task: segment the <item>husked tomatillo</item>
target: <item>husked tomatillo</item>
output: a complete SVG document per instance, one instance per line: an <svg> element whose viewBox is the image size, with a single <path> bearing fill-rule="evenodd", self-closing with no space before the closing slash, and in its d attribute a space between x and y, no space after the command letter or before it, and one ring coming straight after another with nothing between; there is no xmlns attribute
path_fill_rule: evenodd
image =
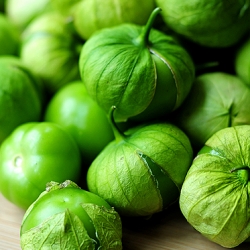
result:
<svg viewBox="0 0 250 250"><path fill-rule="evenodd" d="M43 191L36 201L28 208L23 218L20 232L21 240L21 246L23 250L36 249L63 249L67 250L74 249L85 249L92 250L103 249L122 250L122 244L121 240L122 234L122 228L120 216L105 200L98 196L81 188L69 179L61 183L52 181L48 183L45 191Z"/></svg>
<svg viewBox="0 0 250 250"><path fill-rule="evenodd" d="M226 248L234 248L250 238L250 233L250 215L249 194L250 190L249 186L250 162L250 124L221 129L209 138L194 160L187 174L182 187L180 197L180 208L184 216L191 225L204 236L210 240Z"/></svg>
<svg viewBox="0 0 250 250"><path fill-rule="evenodd" d="M113 120L115 140L109 143L92 163L87 173L87 185L89 190L103 198L122 215L127 216L150 216L155 213L160 212L178 200L181 187L187 172L191 164L193 153L188 137L177 127L169 123L151 123L132 128L124 134L119 131L116 127Z"/></svg>
<svg viewBox="0 0 250 250"><path fill-rule="evenodd" d="M107 113L112 105L116 106L115 120L118 122L133 119L140 121L150 120L165 116L180 106L183 101L186 97L193 83L194 77L194 65L190 56L187 52L177 41L173 36L161 32L152 28L153 23L160 9L156 8L149 17L147 24L143 26L132 24L123 24L110 28L102 29L91 36L82 47L79 64L81 77L86 87L89 94Z"/></svg>
<svg viewBox="0 0 250 250"><path fill-rule="evenodd" d="M218 0L214 1L208 0L184 0L180 1L172 0L156 0L157 6L163 9L162 16L167 26L177 33L190 40L203 46L217 48L229 47L238 43L250 30L250 4L249 0L241 1L243 0Z"/></svg>

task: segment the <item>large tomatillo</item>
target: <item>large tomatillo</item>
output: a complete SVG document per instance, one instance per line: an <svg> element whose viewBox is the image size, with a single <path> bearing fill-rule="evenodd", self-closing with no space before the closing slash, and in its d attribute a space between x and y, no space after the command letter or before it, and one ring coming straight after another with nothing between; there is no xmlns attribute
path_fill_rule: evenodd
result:
<svg viewBox="0 0 250 250"><path fill-rule="evenodd" d="M178 200L181 187L187 172L192 163L193 155L192 148L189 139L179 128L172 124L164 122L156 123L152 122L131 128L124 133L120 132L113 120L113 110L112 108L110 116L114 131L115 139L107 145L92 163L87 173L87 185L89 190L106 200L109 204L115 208L118 213L124 216L150 216L165 209Z"/></svg>
<svg viewBox="0 0 250 250"><path fill-rule="evenodd" d="M118 108L115 117L116 122L125 121L130 118L142 121L154 119L164 116L179 107L187 95L192 85L194 78L194 65L192 59L183 46L172 36L152 28L155 19L157 15L162 9L156 7L150 16L146 25L142 26L129 23L118 25L114 27L102 29L94 33L84 44L81 51L79 64L81 77L86 86L88 93L107 113L113 104Z"/></svg>

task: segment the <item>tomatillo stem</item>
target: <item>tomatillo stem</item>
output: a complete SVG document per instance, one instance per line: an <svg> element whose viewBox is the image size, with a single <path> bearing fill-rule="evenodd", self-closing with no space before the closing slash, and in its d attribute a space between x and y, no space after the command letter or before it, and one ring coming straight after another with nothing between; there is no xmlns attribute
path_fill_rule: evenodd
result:
<svg viewBox="0 0 250 250"><path fill-rule="evenodd" d="M114 111L116 110L116 106L112 106L111 108L108 116L111 126L112 129L116 140L117 142L123 140L126 136L121 132L116 123L114 117Z"/></svg>
<svg viewBox="0 0 250 250"><path fill-rule="evenodd" d="M231 169L233 170L230 170L231 173L237 171L237 175L240 181L245 185L247 185L250 179L249 176L250 178L250 168L247 166L240 166L242 167L238 167Z"/></svg>
<svg viewBox="0 0 250 250"><path fill-rule="evenodd" d="M156 17L161 10L161 8L157 7L152 12L146 24L143 28L141 33L135 40L135 44L142 46L146 46L148 43L149 34L154 22L156 18Z"/></svg>

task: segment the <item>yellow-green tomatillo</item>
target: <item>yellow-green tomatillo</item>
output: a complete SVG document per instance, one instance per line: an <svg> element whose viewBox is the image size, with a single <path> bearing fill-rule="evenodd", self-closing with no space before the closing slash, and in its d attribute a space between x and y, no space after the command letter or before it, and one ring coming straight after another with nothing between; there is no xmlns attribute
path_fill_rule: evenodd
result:
<svg viewBox="0 0 250 250"><path fill-rule="evenodd" d="M20 52L20 57L23 62L44 81L46 89L50 94L53 94L62 87L66 85L71 81L80 79L78 64L78 59L82 45L82 40L76 35L72 26L72 21L62 16L56 12L50 12L40 15L32 21L29 24L23 31Z"/></svg>
<svg viewBox="0 0 250 250"><path fill-rule="evenodd" d="M116 122L125 121L130 118L142 121L159 118L168 114L172 111L179 107L187 95L192 85L194 78L194 65L192 59L185 49L179 44L173 36L167 35L151 27L160 9L156 8L149 17L147 24L143 26L132 24L123 24L110 28L102 29L91 36L82 47L79 64L81 77L86 86L88 93L107 113L113 104L118 108L115 117Z"/></svg>
<svg viewBox="0 0 250 250"><path fill-rule="evenodd" d="M210 240L226 248L233 248L239 245L250 237L250 207L249 203L250 181L250 125L242 125L221 129L209 138L194 160L187 174L181 190L180 201L180 208L187 221L198 231L204 236Z"/></svg>
<svg viewBox="0 0 250 250"><path fill-rule="evenodd" d="M5 0L5 11L6 15L16 28L18 28L21 33L29 23L34 19L40 15L44 13L53 9L51 0L35 0L37 1L29 0Z"/></svg>
<svg viewBox="0 0 250 250"><path fill-rule="evenodd" d="M191 164L193 153L188 137L177 127L169 123L152 123L133 128L122 134L117 128L113 120L112 121L115 137L114 141L110 142L92 163L87 173L87 185L89 190L103 198L123 216L149 216L163 210L178 200L181 187L187 172ZM113 119L113 108L109 117Z"/></svg>

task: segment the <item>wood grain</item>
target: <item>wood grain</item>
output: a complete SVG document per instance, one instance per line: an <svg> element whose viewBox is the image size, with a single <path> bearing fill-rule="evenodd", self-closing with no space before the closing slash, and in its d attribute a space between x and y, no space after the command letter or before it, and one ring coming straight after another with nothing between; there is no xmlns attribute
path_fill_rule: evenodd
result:
<svg viewBox="0 0 250 250"><path fill-rule="evenodd" d="M123 244L124 250L223 250L227 249L207 240L190 226L182 215L177 206L172 206L170 209L158 214L147 220L143 219L127 218L123 218ZM18 208L7 200L0 194L0 250L21 250L20 246L19 231L24 211ZM236 250L250 250L250 244L244 243L233 249Z"/></svg>

